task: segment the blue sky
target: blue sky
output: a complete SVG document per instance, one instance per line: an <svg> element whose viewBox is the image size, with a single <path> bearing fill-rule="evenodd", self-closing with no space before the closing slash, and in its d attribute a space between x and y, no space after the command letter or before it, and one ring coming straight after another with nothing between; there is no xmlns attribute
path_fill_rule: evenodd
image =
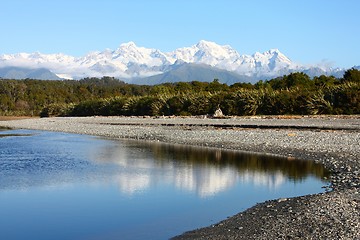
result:
<svg viewBox="0 0 360 240"><path fill-rule="evenodd" d="M290 0L206 0L184 0L180 1L160 0L132 0L126 1L114 0L2 0L0 3L0 54L21 52L62 53L79 56L95 50L116 49L121 43L133 41L139 46L159 49L163 51L171 51L177 48L190 46L203 39L223 45L227 44L233 47L241 54L252 54L257 51L263 52L275 47L295 62L306 64L322 63L342 67L350 67L360 64L360 0L304 0L300 1Z"/></svg>

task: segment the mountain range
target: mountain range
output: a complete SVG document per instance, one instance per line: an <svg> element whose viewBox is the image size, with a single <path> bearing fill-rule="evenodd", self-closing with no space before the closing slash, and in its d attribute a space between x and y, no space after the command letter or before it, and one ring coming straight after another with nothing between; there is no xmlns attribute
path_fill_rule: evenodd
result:
<svg viewBox="0 0 360 240"><path fill-rule="evenodd" d="M179 48L171 52L163 52L157 49L139 47L133 42L121 44L118 49L91 52L81 57L76 57L63 54L43 54L38 52L32 53L0 54L0 77L6 78L10 76L17 78L15 72L35 70L48 71L47 75L42 74L41 80L45 76L49 79L80 79L86 77L93 77L112 76L132 83L155 84L163 82L190 81L194 80L203 81L211 81L216 78L225 83L244 82L255 82L261 79L269 79L297 71L305 72L311 76L324 74L338 76L344 70L324 67L299 65L293 62L277 49L272 49L262 53L257 52L251 55L241 54L228 45L219 45L213 42L202 40L198 43L189 47ZM20 73L20 78L29 77L25 73ZM41 78L34 75L29 75L33 78Z"/></svg>
<svg viewBox="0 0 360 240"><path fill-rule="evenodd" d="M62 79L49 70L44 68L37 68L33 69L31 68L11 67L3 67L5 68L0 68L0 77L6 79L25 79L29 78L29 79L50 80L60 80Z"/></svg>

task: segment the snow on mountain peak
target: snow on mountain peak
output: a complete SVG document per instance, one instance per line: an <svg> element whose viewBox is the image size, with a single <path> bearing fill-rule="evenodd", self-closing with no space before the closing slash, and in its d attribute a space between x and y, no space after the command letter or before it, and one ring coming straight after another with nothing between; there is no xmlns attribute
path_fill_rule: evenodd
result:
<svg viewBox="0 0 360 240"><path fill-rule="evenodd" d="M129 42L120 44L120 48L124 47L127 48L132 47L136 47L136 44L132 41Z"/></svg>
<svg viewBox="0 0 360 240"><path fill-rule="evenodd" d="M214 42L204 40L200 40L195 46L200 49L204 50L213 49L219 48L222 47Z"/></svg>
<svg viewBox="0 0 360 240"><path fill-rule="evenodd" d="M113 59L126 65L132 65L136 64L141 65L147 65L151 67L170 63L170 62L166 55L159 50L155 49L151 49L143 47L139 47L133 42L129 42L127 43L121 44L119 48L115 50L113 55Z"/></svg>
<svg viewBox="0 0 360 240"><path fill-rule="evenodd" d="M161 50L142 47L137 46L134 42L123 43L116 50L106 49L101 52L99 51L91 52L82 57L78 58L62 54L43 54L36 52L31 54L23 53L8 55L0 55L0 67L4 66L45 67L59 75L71 76L73 78L108 75L116 77L125 76L129 77L138 76L148 76L155 73L161 73L170 66L180 62L210 65L222 69L236 72L240 74L252 76L259 73L264 74L273 75L277 74L279 70L289 68L292 64L291 60L288 58L277 49L271 49L263 53L256 53L252 55L241 55L229 45L221 45L210 41L202 40L190 47L179 48L171 52L161 52Z"/></svg>
<svg viewBox="0 0 360 240"><path fill-rule="evenodd" d="M233 49L228 45L221 46L213 42L210 42L202 40L195 46L197 46L199 50L210 53L211 54L216 57L216 56L221 57L221 56L225 58L228 57L230 57L234 54L238 56L239 54Z"/></svg>
<svg viewBox="0 0 360 240"><path fill-rule="evenodd" d="M281 53L279 49L273 48L275 49L271 49L265 52L265 53L272 54L276 54Z"/></svg>
<svg viewBox="0 0 360 240"><path fill-rule="evenodd" d="M173 58L177 60L181 60L185 62L192 63L199 63L214 66L225 69L228 64L235 61L240 56L237 51L233 49L228 45L222 46L210 41L201 40L197 44L190 47L180 48L168 54Z"/></svg>
<svg viewBox="0 0 360 240"><path fill-rule="evenodd" d="M292 61L277 49L270 49L270 50L264 53L265 54L269 55L273 61L275 61L280 62L284 64L291 65L292 63Z"/></svg>

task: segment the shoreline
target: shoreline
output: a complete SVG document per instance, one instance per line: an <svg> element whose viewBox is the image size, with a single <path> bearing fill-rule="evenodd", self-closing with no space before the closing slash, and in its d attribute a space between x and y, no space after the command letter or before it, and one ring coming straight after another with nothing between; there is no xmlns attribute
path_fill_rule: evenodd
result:
<svg viewBox="0 0 360 240"><path fill-rule="evenodd" d="M256 205L225 220L211 226L187 232L173 239L355 239L360 239L360 116L273 117L241 117L221 119L208 119L192 117L187 118L115 117L55 118L23 119L0 121L0 126L5 127L67 132L100 136L115 139L129 139L154 141L220 148L261 153L266 153L315 161L324 165L332 174L330 179L332 191L318 194L286 199L270 200Z"/></svg>

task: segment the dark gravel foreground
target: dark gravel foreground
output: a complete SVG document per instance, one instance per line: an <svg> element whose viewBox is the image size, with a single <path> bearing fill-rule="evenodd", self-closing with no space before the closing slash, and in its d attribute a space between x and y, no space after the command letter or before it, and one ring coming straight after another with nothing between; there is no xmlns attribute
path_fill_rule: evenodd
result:
<svg viewBox="0 0 360 240"><path fill-rule="evenodd" d="M187 232L173 239L360 239L360 116L332 116L306 117L278 117L238 118L218 119L196 118L136 118L114 117L62 118L25 119L9 121L0 121L0 126L6 127L68 132L118 138L136 139L205 146L273 154L311 160L322 163L332 172L331 178L332 190L324 193L287 199L278 199L260 203L249 209L212 226Z"/></svg>

